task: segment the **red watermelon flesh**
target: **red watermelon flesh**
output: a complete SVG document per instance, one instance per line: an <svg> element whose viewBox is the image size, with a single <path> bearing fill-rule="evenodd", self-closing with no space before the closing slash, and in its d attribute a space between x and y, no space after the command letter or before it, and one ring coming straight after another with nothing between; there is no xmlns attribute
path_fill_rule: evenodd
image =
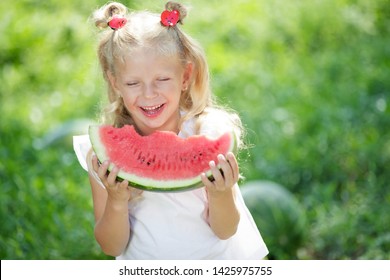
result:
<svg viewBox="0 0 390 280"><path fill-rule="evenodd" d="M235 144L233 133L226 133L215 139L210 139L205 136L192 136L185 139L181 138L172 132L161 131L157 131L148 136L142 136L137 133L133 126L126 125L121 128L116 128L106 125L101 126L90 126L89 133L93 148L100 162L110 160L112 163L109 169L111 171L114 165L120 168L119 178L128 180L131 185L143 189L154 191L174 191L190 189L202 186L200 176L204 171L208 176L212 175L208 164L212 160L218 163L217 155L222 154L226 155L229 151L233 151Z"/></svg>

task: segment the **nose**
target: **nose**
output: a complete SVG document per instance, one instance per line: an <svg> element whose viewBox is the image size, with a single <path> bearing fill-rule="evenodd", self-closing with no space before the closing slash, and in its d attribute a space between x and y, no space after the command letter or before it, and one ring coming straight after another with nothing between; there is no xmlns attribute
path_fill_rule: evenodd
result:
<svg viewBox="0 0 390 280"><path fill-rule="evenodd" d="M158 93L154 86L152 85L154 84L145 84L144 86L143 93L144 97L145 97L149 99L155 98L158 94Z"/></svg>

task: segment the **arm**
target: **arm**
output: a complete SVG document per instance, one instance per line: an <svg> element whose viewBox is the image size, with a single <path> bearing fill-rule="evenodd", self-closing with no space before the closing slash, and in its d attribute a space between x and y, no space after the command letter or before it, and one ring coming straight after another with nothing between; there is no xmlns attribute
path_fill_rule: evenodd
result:
<svg viewBox="0 0 390 280"><path fill-rule="evenodd" d="M128 213L128 201L130 198L130 191L128 187L128 182L124 181L120 183L116 181L116 177L119 170L114 168L107 177L106 173L109 163L106 162L99 166L96 157L92 155L92 163L94 168L106 189L102 188L93 176L89 175L92 191L95 220L95 237L105 254L113 256L117 256L121 254L125 248L128 242L130 233L130 227ZM91 152L88 156L87 160L91 160Z"/></svg>
<svg viewBox="0 0 390 280"><path fill-rule="evenodd" d="M234 235L237 229L240 218L240 214L236 206L235 199L235 192L233 187L237 183L239 175L237 161L235 157L231 152L225 157L219 154L218 159L223 175L214 162L210 162L210 165L214 179L212 182L202 173L202 180L206 187L208 193L209 205L209 224L214 233L221 239L227 239Z"/></svg>

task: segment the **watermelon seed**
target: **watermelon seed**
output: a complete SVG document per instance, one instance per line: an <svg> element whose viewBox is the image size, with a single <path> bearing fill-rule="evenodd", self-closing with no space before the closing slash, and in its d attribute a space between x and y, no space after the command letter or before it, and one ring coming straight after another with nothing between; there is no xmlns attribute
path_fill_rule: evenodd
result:
<svg viewBox="0 0 390 280"><path fill-rule="evenodd" d="M149 166L153 164L154 166L156 155L155 157L155 154L153 158L150 158L148 159L147 164ZM148 156L149 158L149 153L148 152Z"/></svg>

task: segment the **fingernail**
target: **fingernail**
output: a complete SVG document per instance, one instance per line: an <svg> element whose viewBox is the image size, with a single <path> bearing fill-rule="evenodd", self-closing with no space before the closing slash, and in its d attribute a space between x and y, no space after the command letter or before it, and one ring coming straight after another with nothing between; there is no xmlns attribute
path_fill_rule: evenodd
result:
<svg viewBox="0 0 390 280"><path fill-rule="evenodd" d="M218 160L222 161L220 160L224 160L224 156L221 154L220 154L217 156Z"/></svg>
<svg viewBox="0 0 390 280"><path fill-rule="evenodd" d="M215 167L215 162L214 161L210 161L209 165L211 166L209 167Z"/></svg>

